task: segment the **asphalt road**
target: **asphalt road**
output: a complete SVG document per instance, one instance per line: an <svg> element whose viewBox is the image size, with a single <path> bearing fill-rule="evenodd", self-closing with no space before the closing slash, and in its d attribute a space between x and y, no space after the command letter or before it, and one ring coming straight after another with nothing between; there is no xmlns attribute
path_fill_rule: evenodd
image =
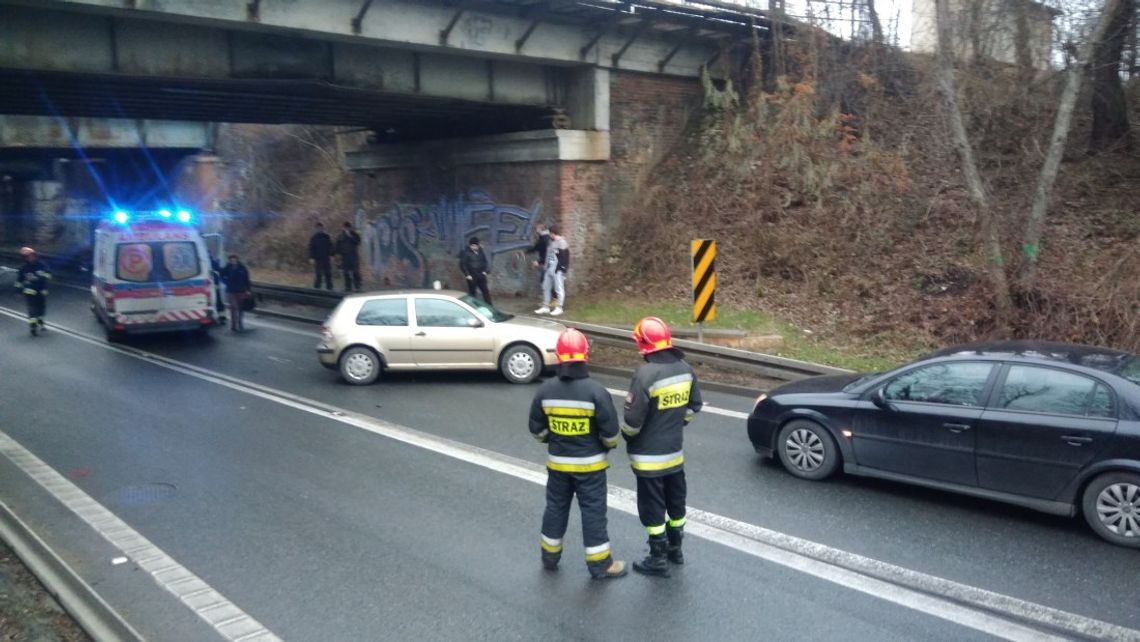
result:
<svg viewBox="0 0 1140 642"><path fill-rule="evenodd" d="M562 570L551 575L538 566L538 525L543 505L540 466L545 452L526 433L525 418L534 386L510 386L494 374L390 375L373 387L348 387L315 362L315 327L252 316L247 333L139 338L120 350L106 345L81 291L57 287L49 304L47 336L32 339L17 316L23 301L0 294L0 439L27 450L75 487L64 499L88 496L270 632L286 640L472 639L913 639L1036 638L1032 608L1005 606L1007 597L1065 611L1073 632L1140 640L1140 555L1097 540L1081 522L894 484L840 477L822 484L799 481L752 453L739 415L753 400L708 392L705 399L722 412L704 412L689 429L685 442L691 506L729 519L737 532L759 528L830 547L814 557L787 558L696 520L686 544L687 563L670 581L633 576L606 584L587 579L576 516L571 523ZM10 506L147 639L216 640L219 634L136 556L126 555L88 522L104 519L93 512L78 514L29 475L25 460L0 455L0 499ZM940 584L923 593L841 570L842 552L992 592L992 611L942 598ZM634 485L623 450L612 455L610 533L618 556L629 560L644 553L644 531L621 502ZM599 377L609 388L624 389L624 379Z"/></svg>

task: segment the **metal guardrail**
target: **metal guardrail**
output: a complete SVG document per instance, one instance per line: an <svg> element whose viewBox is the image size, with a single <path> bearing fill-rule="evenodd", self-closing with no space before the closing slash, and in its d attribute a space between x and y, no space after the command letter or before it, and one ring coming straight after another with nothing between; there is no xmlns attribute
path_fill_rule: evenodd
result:
<svg viewBox="0 0 1140 642"><path fill-rule="evenodd" d="M674 345L684 350L689 361L715 366L727 367L783 381L790 381L818 375L846 374L852 371L834 367L732 348L707 344L681 339L674 339ZM327 309L334 308L344 295L337 292L259 282L251 284L258 300L297 304ZM598 343L623 347L631 347L630 330L565 320L563 322L576 328ZM81 259L46 255L42 257L57 270L80 271ZM0 251L0 259L19 259L19 253Z"/></svg>

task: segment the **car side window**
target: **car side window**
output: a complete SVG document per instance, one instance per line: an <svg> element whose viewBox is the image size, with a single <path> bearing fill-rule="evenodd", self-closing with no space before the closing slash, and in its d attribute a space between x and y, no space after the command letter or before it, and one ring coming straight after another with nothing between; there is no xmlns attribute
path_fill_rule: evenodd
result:
<svg viewBox="0 0 1140 642"><path fill-rule="evenodd" d="M1021 365L1013 365L1002 387L999 405L1003 409L1053 414L1106 416L1111 413L1111 395L1093 379L1080 375L1055 369Z"/></svg>
<svg viewBox="0 0 1140 642"><path fill-rule="evenodd" d="M457 304L447 300L426 299L415 299L415 309L417 324L421 327L471 327L477 320L475 316Z"/></svg>
<svg viewBox="0 0 1140 642"><path fill-rule="evenodd" d="M979 406L983 403L981 397L993 368L993 364L976 362L956 362L931 365L913 370L891 381L884 390L885 399L896 401L909 401L964 406Z"/></svg>
<svg viewBox="0 0 1140 642"><path fill-rule="evenodd" d="M408 320L406 299L400 298L392 299L378 299L365 302L355 320L358 325L379 326L408 326Z"/></svg>

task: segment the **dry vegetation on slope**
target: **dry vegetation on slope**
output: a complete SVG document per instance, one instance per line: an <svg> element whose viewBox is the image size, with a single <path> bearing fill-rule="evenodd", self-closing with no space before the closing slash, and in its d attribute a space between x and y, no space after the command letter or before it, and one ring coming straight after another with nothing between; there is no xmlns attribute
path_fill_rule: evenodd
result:
<svg viewBox="0 0 1140 642"><path fill-rule="evenodd" d="M664 161L633 207L623 213L623 233L597 283L637 283L639 289L661 292L673 284L678 301L687 296L689 238L718 239L718 304L765 311L840 343L863 346L898 344L913 350L1004 334L1109 345L1140 351L1140 155L1125 147L1089 156L1085 151L1089 125L1088 100L1082 98L1046 221L1038 277L1031 287L1014 287L1015 319L1008 329L996 325L982 241L938 102L930 61L868 48L824 56L801 53L787 77L763 81L756 58L734 86L718 87L706 79L705 109L682 146ZM960 75L960 90L970 134L1001 226L1008 272L1016 275L1021 255L1021 240L1061 89L1061 74L1042 75L1028 83L1007 67L974 65ZM1130 105L1140 105L1140 84L1132 82Z"/></svg>

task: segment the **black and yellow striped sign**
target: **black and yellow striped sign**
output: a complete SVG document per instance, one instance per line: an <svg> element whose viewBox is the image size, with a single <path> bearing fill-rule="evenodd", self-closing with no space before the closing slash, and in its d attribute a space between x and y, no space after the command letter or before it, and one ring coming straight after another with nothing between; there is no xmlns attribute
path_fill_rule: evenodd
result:
<svg viewBox="0 0 1140 642"><path fill-rule="evenodd" d="M715 271L716 241L708 239L696 239L691 241L692 273L693 306L692 321L698 323L715 320L716 315L715 296L716 278Z"/></svg>

